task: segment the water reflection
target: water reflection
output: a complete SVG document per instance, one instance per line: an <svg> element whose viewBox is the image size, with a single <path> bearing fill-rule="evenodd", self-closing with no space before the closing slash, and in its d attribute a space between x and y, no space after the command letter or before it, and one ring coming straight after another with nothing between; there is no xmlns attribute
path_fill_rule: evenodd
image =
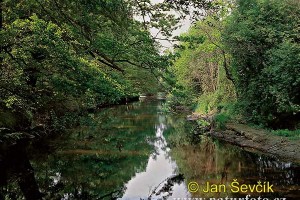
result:
<svg viewBox="0 0 300 200"><path fill-rule="evenodd" d="M225 192L207 193L202 190L198 190L196 193L192 193L192 197L201 197L205 198L212 197L244 197L249 194L253 197L259 197L280 198L285 197L291 200L299 199L300 195L300 181L299 166L296 166L291 163L282 162L275 158L268 157L254 153L247 152L237 147L217 141L205 136L200 136L200 143L196 145L185 145L172 148L172 157L175 158L179 166L180 172L184 173L187 181L196 181L199 185L204 186L208 182L211 184L222 184L229 185L236 178L240 184L257 184L257 181L261 180L262 182L267 181L274 185L274 193L233 193L228 188Z"/></svg>
<svg viewBox="0 0 300 200"><path fill-rule="evenodd" d="M169 154L170 149L167 147L167 143L165 138L163 134L165 129L167 129L166 123L165 116L159 114L159 122L156 126L156 136L154 144L155 151L149 158L146 169L144 172L137 173L125 186L127 188L124 195L121 199L126 199L131 200L138 199L150 199L178 197L188 197L189 194L185 185L183 181L183 176L178 175L177 166L175 162L171 158Z"/></svg>
<svg viewBox="0 0 300 200"><path fill-rule="evenodd" d="M34 176L34 171L29 161L25 148L27 142L22 139L15 144L11 145L0 143L0 199L18 199L23 197L19 192L12 190L12 187L18 189L23 194L26 199L34 200L38 200L42 199L42 195L40 192ZM12 182L12 184L8 186L8 182Z"/></svg>
<svg viewBox="0 0 300 200"><path fill-rule="evenodd" d="M211 194L200 192L191 194L187 192L187 182L196 181L200 184L208 181L212 183L230 183L234 177L241 182L249 184L255 183L259 180L267 180L276 186L276 193L264 195L270 197L286 197L290 200L299 200L299 185L300 181L299 167L289 163L282 162L276 159L244 151L239 148L216 141L204 136L199 138L191 137L190 132L193 128L186 123L183 117L161 114L159 109L161 102L151 101L146 101L104 109L98 113L92 113L81 120L81 125L58 138L44 141L29 147L29 158L26 153L24 144L16 146L10 149L0 147L0 194L0 199L41 199L40 191L43 195L43 199L79 199L83 200L88 199L170 199L182 197L206 197L239 196L240 194L223 193ZM184 138L177 141L180 145L169 147L173 143L170 136L185 135L189 138L191 143L185 143ZM251 194L255 196L260 194Z"/></svg>

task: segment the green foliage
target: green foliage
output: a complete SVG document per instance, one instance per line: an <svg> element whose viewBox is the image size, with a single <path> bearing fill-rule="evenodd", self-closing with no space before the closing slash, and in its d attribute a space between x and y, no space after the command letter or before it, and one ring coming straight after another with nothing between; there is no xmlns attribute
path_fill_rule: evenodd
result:
<svg viewBox="0 0 300 200"><path fill-rule="evenodd" d="M235 92L232 82L228 79L226 70L227 68L229 56L223 49L223 45L221 42L221 31L223 28L223 21L221 21L217 18L217 14L213 14L205 19L196 23L187 33L180 36L181 40L180 46L184 47L177 50L178 57L170 68L170 70L174 75L175 84L171 92L173 96L179 98L182 104L186 104L186 102L191 102L197 104L195 111L202 114L207 114L216 111L217 105L234 101L235 97ZM198 42L192 42L197 39ZM176 92L180 89L180 93Z"/></svg>
<svg viewBox="0 0 300 200"><path fill-rule="evenodd" d="M217 128L221 129L225 129L226 127L226 123L230 122L239 123L243 123L245 122L244 118L241 114L241 104L240 106L239 102L230 102L226 103L219 103L217 106L217 114L214 115L214 122Z"/></svg>
<svg viewBox="0 0 300 200"><path fill-rule="evenodd" d="M197 113L204 114L208 114L213 113L219 111L221 107L235 101L234 92L234 91L232 88L227 92L221 88L214 92L203 94L198 97L198 102L197 106L195 110Z"/></svg>
<svg viewBox="0 0 300 200"><path fill-rule="evenodd" d="M248 1L238 1L237 7L228 19L226 29L223 34L226 45L232 56L232 69L240 102L244 105L244 113L250 121L270 126L277 126L286 119L293 120L300 109L299 95L300 81L299 77L300 71L300 48L299 41L300 5L298 1L264 0L250 0Z"/></svg>
<svg viewBox="0 0 300 200"><path fill-rule="evenodd" d="M6 112L1 110L0 114L0 118L2 119L0 122L0 127L6 127L11 128L15 127L17 123L16 124L16 119L11 112L6 111Z"/></svg>
<svg viewBox="0 0 300 200"><path fill-rule="evenodd" d="M205 120L200 118L201 119L196 120L198 127L203 128L204 128L210 125L210 122L209 122Z"/></svg>
<svg viewBox="0 0 300 200"><path fill-rule="evenodd" d="M0 53L1 65L0 81L1 108L13 111L18 110L24 116L29 116L33 124L46 123L54 123L54 119L60 121L60 117L67 113L110 103L115 103L127 97L136 96L141 92L153 93L158 91L158 80L152 75L168 64L167 56L160 55L158 44L141 22L131 17L139 9L129 1L118 0L93 2L89 1L63 1L59 0L47 1L5 1L1 3L4 9L0 11L4 19L1 24L0 33L1 55Z"/></svg>
<svg viewBox="0 0 300 200"><path fill-rule="evenodd" d="M218 113L220 114L216 114L214 118L215 124L216 122L216 127L219 129L224 129L226 128L225 124L232 118L226 113Z"/></svg>

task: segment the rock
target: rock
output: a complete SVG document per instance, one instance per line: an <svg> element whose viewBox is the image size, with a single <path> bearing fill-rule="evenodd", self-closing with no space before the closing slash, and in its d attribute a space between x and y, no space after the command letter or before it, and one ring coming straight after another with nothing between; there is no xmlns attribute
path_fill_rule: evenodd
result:
<svg viewBox="0 0 300 200"><path fill-rule="evenodd" d="M221 134L216 132L212 132L211 135L216 138L220 139L235 145L257 150L264 153L274 155L288 161L291 161L295 163L300 163L300 152L296 150L300 149L300 145L299 141L293 141L274 135L263 129L254 128L243 124L226 123L227 130L220 132L224 134Z"/></svg>

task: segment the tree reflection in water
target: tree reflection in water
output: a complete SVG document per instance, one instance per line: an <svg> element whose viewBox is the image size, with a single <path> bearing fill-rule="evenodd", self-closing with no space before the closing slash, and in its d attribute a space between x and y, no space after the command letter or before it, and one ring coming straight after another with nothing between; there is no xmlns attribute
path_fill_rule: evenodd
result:
<svg viewBox="0 0 300 200"><path fill-rule="evenodd" d="M211 184L222 184L229 185L236 178L240 184L256 184L258 180L267 181L274 185L274 193L251 193L251 196L272 197L270 198L281 197L285 197L291 200L298 200L300 196L299 190L300 178L300 167L288 162L283 162L276 158L271 157L245 151L240 148L224 143L218 141L206 136L201 135L200 143L195 145L182 145L172 148L172 154L179 166L180 172L185 174L187 181L195 181L201 185L205 185L207 181ZM239 197L244 197L246 193L231 193L229 189L223 192L213 194L211 193L205 193L200 190L198 192L191 194L195 197L224 197L228 196Z"/></svg>
<svg viewBox="0 0 300 200"><path fill-rule="evenodd" d="M260 180L270 181L275 187L276 194L267 194L272 197L286 197L290 200L299 200L299 167L289 163L282 162L277 159L247 152L239 148L219 142L205 136L200 136L199 143L187 144L180 140L181 145L175 146L168 140L169 136L187 132L187 125L184 118L173 115L166 115L158 112L159 102L138 102L131 104L107 108L98 113L90 113L88 117L82 119L81 125L58 138L41 142L36 146L30 148L30 163L25 150L26 142L21 141L16 145L8 147L4 145L0 147L0 173L1 199L20 199L24 197L30 200L41 199L41 191L44 199L114 199L122 197L126 192L126 184L138 174L146 171L148 161L156 161L161 158L165 160L170 160L179 165L171 169L171 176L176 168L176 174L184 174L184 182L182 178L164 182L165 187L156 188L155 194L160 195L166 191L173 192L173 196L179 194L178 183L186 184L190 181L195 181L204 184L207 180L211 183L229 183L235 178L241 183L253 184ZM204 197L213 195L198 193L189 194L193 197ZM220 193L213 196L237 196L241 194ZM163 169L165 165L158 168L161 174L166 175ZM159 130L164 130L163 135L159 135ZM172 186L173 191L169 191Z"/></svg>
<svg viewBox="0 0 300 200"><path fill-rule="evenodd" d="M20 194L13 192L15 191L10 191L11 188L7 186L7 182L12 182L13 187L19 186L20 189L26 199L35 200L42 199L42 195L40 192L34 176L34 171L29 161L26 151L26 144L27 142L23 140L19 140L15 145L7 146L2 143L0 149L0 184L1 190L0 195L0 199L6 199L4 198L13 199L17 199L21 198Z"/></svg>

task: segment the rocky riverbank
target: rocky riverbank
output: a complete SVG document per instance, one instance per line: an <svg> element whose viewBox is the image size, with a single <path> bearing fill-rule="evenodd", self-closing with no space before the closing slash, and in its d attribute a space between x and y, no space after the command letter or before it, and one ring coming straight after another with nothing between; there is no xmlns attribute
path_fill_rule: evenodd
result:
<svg viewBox="0 0 300 200"><path fill-rule="evenodd" d="M276 156L284 160L290 161L295 163L300 164L300 145L299 141L292 141L287 138L274 135L262 129L254 128L248 126L244 124L227 123L226 126L226 130L222 131L216 131L212 130L208 133L213 137L244 148L250 151L259 151L271 155Z"/></svg>

